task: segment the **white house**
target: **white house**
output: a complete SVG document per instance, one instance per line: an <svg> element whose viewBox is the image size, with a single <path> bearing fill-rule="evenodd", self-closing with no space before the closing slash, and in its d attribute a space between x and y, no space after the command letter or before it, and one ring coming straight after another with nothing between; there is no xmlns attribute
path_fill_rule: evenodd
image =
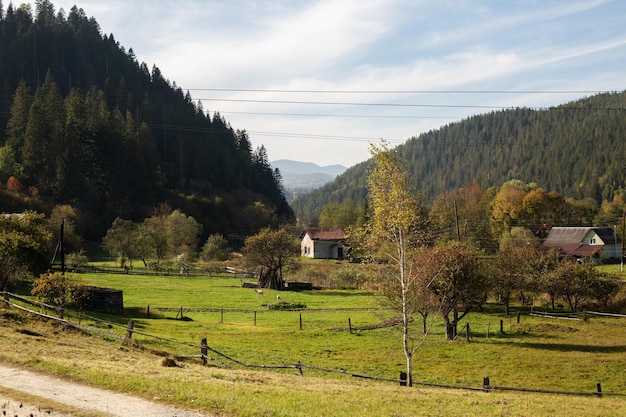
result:
<svg viewBox="0 0 626 417"><path fill-rule="evenodd" d="M562 256L570 256L578 258L592 258L598 262L602 262L619 261L622 254L622 240L617 235L614 229L610 227L553 227L550 231L548 236L538 250L542 252L547 252L551 249L556 248Z"/></svg>
<svg viewBox="0 0 626 417"><path fill-rule="evenodd" d="M320 229L310 228L304 230L300 237L301 239L301 256L318 259L344 259L347 254L346 236L343 229Z"/></svg>

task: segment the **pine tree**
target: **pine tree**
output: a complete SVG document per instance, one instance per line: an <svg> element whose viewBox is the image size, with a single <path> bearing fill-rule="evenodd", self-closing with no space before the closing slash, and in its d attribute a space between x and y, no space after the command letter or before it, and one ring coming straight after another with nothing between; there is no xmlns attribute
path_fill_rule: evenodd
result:
<svg viewBox="0 0 626 417"><path fill-rule="evenodd" d="M26 129L28 122L29 114L33 99L28 86L23 79L19 84L14 94L10 112L10 118L7 125L7 145L11 146L16 153L17 158L21 158L21 151L25 141Z"/></svg>

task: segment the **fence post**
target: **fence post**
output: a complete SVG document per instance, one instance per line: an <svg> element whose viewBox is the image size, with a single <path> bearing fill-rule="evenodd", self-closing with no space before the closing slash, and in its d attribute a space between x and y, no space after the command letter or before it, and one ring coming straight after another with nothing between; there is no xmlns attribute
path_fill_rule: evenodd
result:
<svg viewBox="0 0 626 417"><path fill-rule="evenodd" d="M487 331L486 338L489 338L490 336L490 322L488 322L488 326Z"/></svg>
<svg viewBox="0 0 626 417"><path fill-rule="evenodd" d="M257 324L257 313L258 312L254 311L254 326L258 325Z"/></svg>
<svg viewBox="0 0 626 417"><path fill-rule="evenodd" d="M471 341L471 334L470 325L468 322L466 325L466 341L469 342Z"/></svg>
<svg viewBox="0 0 626 417"><path fill-rule="evenodd" d="M64 318L64 309L65 308L61 307L58 309L59 315L59 319L63 320Z"/></svg>
<svg viewBox="0 0 626 417"><path fill-rule="evenodd" d="M301 331L303 328L302 315L300 312L299 319L299 327Z"/></svg>
<svg viewBox="0 0 626 417"><path fill-rule="evenodd" d="M521 313L519 310L517 313L517 324L521 323L520 322L521 317Z"/></svg>
<svg viewBox="0 0 626 417"><path fill-rule="evenodd" d="M500 333L503 334L504 334L504 323L503 319L500 319Z"/></svg>
<svg viewBox="0 0 626 417"><path fill-rule="evenodd" d="M146 315L149 320L150 317L150 305L147 305L146 311Z"/></svg>
<svg viewBox="0 0 626 417"><path fill-rule="evenodd" d="M599 381L596 385L597 391L597 396L602 397L602 391L601 384Z"/></svg>
<svg viewBox="0 0 626 417"><path fill-rule="evenodd" d="M127 343L132 343L132 337L134 329L134 324L135 324L133 320L130 320L128 323L126 336L125 337L124 342Z"/></svg>
<svg viewBox="0 0 626 417"><path fill-rule="evenodd" d="M4 302L8 307L10 304L10 297L8 291L5 289L3 293L3 298Z"/></svg>
<svg viewBox="0 0 626 417"><path fill-rule="evenodd" d="M351 320L352 319L348 318L349 331L351 335L352 333L352 331Z"/></svg>
<svg viewBox="0 0 626 417"><path fill-rule="evenodd" d="M180 319L183 320L184 318L183 312L183 308L184 307L180 306L179 315L180 313Z"/></svg>
<svg viewBox="0 0 626 417"><path fill-rule="evenodd" d="M203 338L201 341L201 354L203 365L205 365L206 366L208 362L208 356L207 358L208 353L208 349L207 338Z"/></svg>
<svg viewBox="0 0 626 417"><path fill-rule="evenodd" d="M400 374L400 386L407 386L407 373L403 371L401 371Z"/></svg>
<svg viewBox="0 0 626 417"><path fill-rule="evenodd" d="M490 392L490 382L489 377L484 377L483 380L483 390L486 392Z"/></svg>

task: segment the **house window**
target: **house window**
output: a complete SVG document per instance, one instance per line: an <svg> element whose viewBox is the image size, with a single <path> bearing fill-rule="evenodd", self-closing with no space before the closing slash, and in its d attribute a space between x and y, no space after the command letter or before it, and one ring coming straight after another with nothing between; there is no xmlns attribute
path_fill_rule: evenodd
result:
<svg viewBox="0 0 626 417"><path fill-rule="evenodd" d="M590 244L594 245L596 244L596 240L595 238L591 238L590 240Z"/></svg>

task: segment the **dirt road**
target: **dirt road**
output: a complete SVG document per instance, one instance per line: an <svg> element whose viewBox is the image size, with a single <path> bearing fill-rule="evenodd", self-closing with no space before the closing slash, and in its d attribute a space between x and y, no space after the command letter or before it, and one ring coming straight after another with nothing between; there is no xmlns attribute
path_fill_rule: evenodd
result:
<svg viewBox="0 0 626 417"><path fill-rule="evenodd" d="M127 417L204 417L209 416L154 403L143 399L102 389L86 386L11 366L0 364L0 386L67 405L79 409L102 413L106 416ZM8 416L49 416L64 417L65 415L31 405L22 403L19 399L13 398L0 398L0 415L4 410Z"/></svg>

